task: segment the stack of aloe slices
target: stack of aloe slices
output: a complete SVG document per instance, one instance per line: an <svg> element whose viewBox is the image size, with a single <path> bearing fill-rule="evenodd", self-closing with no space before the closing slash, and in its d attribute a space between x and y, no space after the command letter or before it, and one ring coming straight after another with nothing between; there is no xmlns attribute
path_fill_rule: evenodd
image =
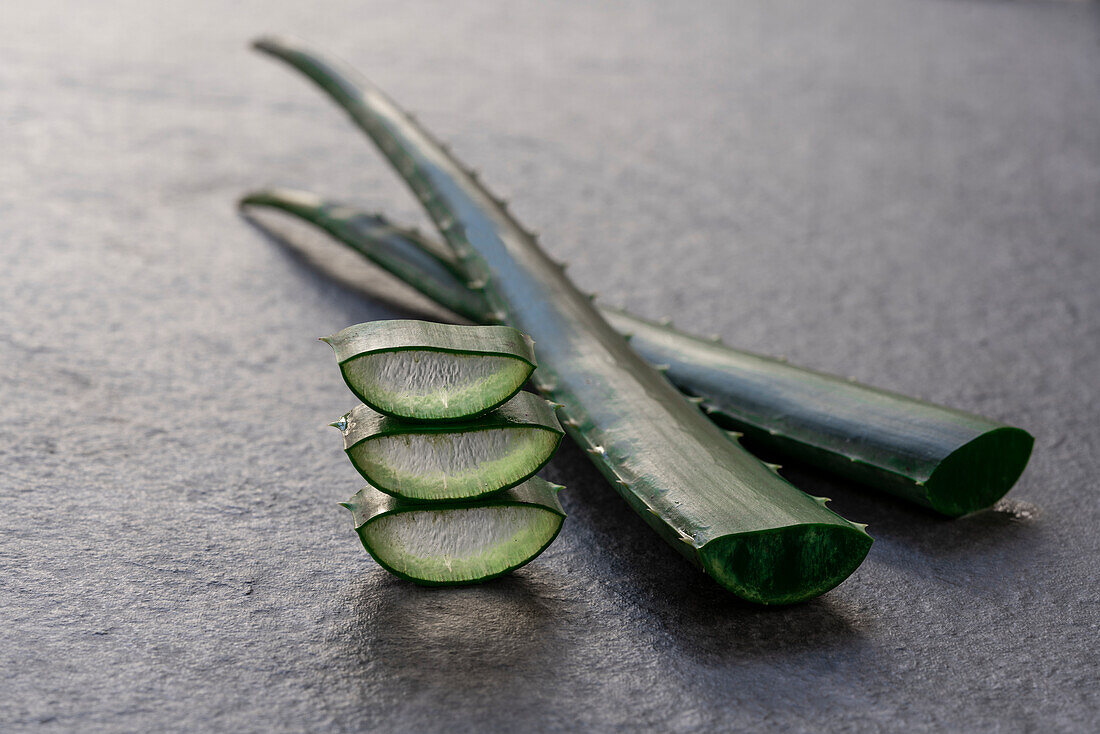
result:
<svg viewBox="0 0 1100 734"><path fill-rule="evenodd" d="M365 548L378 563L396 575L422 584L451 585L478 582L509 572L538 556L557 536L565 516L556 494L562 488L534 476L556 452L564 433L549 402L520 389L536 368L531 339L508 326L461 326L402 320L370 322L351 326L324 340L332 346L345 382L362 403L333 424L342 431L347 457L369 484L346 503Z"/></svg>
<svg viewBox="0 0 1100 734"><path fill-rule="evenodd" d="M738 443L742 431L768 448L952 516L988 507L1008 490L1025 467L1033 441L1026 431L742 352L619 312L597 308L567 280L561 266L545 256L535 239L477 179L376 87L354 78L336 64L288 39L263 39L255 47L302 71L345 109L403 177L443 235L445 246L383 220L300 192L264 191L243 198L243 204L281 208L317 225L448 308L478 323L511 323L538 338L543 376L535 386L562 405L563 423L623 497L665 540L737 596L763 603L791 603L819 595L842 581L859 565L872 543L862 528L824 509L824 498L807 498L742 450Z"/></svg>

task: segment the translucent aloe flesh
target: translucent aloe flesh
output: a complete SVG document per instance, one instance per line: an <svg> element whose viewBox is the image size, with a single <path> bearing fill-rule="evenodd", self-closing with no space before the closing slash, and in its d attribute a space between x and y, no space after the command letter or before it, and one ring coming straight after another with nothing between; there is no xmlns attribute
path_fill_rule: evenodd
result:
<svg viewBox="0 0 1100 734"><path fill-rule="evenodd" d="M416 500L471 499L519 484L533 475L549 461L564 435L550 404L537 395L521 391L499 408L476 418L452 422L408 422L382 415L364 405L358 406L334 424L342 430L346 452L354 466L371 485L388 494Z"/></svg>
<svg viewBox="0 0 1100 734"><path fill-rule="evenodd" d="M565 514L557 498L560 487L534 477L522 484L475 502L443 502L427 504L400 499L366 486L343 505L352 511L355 529L368 553L387 570L403 578L426 585L457 585L484 581L509 572L531 561L550 545L561 529Z"/></svg>
<svg viewBox="0 0 1100 734"><path fill-rule="evenodd" d="M1034 439L1026 431L1000 422L788 364L783 361L731 348L714 339L703 339L680 332L667 323L647 321L620 310L600 308L602 315L615 329L629 337L632 348L651 364L665 369L667 378L688 395L701 400L701 408L720 426L747 435L752 442L783 457L802 462L954 517L991 506L1013 486L1027 464ZM487 321L488 305L478 292L471 291L446 264L446 256L436 243L395 226L377 214L369 220L349 207L330 203L305 192L272 191L244 202L281 208L329 231L338 239L456 313L474 321ZM437 263L434 267L418 267L423 258ZM287 207L288 200L304 203L296 210Z"/></svg>
<svg viewBox="0 0 1100 734"><path fill-rule="evenodd" d="M415 420L456 420L480 414L499 406L517 393L536 367L530 338L508 326L463 326L411 320L380 320L350 326L323 340L332 346L345 382L361 401L381 414Z"/></svg>
<svg viewBox="0 0 1100 734"><path fill-rule="evenodd" d="M414 192L453 251L467 286L484 294L492 322L506 322L535 338L540 367L533 380L542 393L560 404L564 426L624 498L670 544L726 588L743 598L762 603L792 603L821 594L841 582L862 562L872 542L863 528L824 508L825 499L807 497L730 440L659 373L643 361L597 312L588 296L580 292L497 200L414 122L375 87L355 84L327 61L287 41L268 39L255 45L301 70L338 101L376 144Z"/></svg>

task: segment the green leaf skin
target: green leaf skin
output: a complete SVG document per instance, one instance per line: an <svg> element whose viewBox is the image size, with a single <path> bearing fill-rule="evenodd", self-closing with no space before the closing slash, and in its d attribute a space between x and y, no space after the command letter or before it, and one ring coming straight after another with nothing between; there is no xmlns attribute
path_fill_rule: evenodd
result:
<svg viewBox="0 0 1100 734"><path fill-rule="evenodd" d="M381 565L395 575L422 585L447 586L483 582L514 570L534 559L554 541L566 516L556 495L562 487L532 476L527 482L475 502L441 502L428 504L398 499L367 485L342 506L352 511L355 529L368 553Z"/></svg>
<svg viewBox="0 0 1100 734"><path fill-rule="evenodd" d="M291 64L310 77L346 109L406 181L457 256L461 272L476 289L483 289L494 322L506 322L535 338L540 367L533 380L543 394L561 404L562 424L621 495L666 541L729 590L747 600L767 604L795 603L824 593L848 577L866 556L872 541L862 528L825 509L824 501L803 494L734 443L656 371L642 360L596 311L589 296L578 291L524 229L508 214L505 204L493 197L437 143L375 87L355 84L325 60L289 42L265 38L256 47Z"/></svg>
<svg viewBox="0 0 1100 734"><path fill-rule="evenodd" d="M668 326L645 321L619 311L604 310L605 317L615 328L632 334L631 344L648 362L668 364L667 377L687 394L702 397L701 408L719 425L743 434L746 438L787 457L857 481L953 517L988 508L1007 493L1025 469L1034 441L1027 431L972 414L932 404L751 353L737 351L717 343L676 332Z"/></svg>
<svg viewBox="0 0 1100 734"><path fill-rule="evenodd" d="M671 324L650 322L620 310L600 307L601 314L649 364L661 366L670 381L697 401L714 423L744 435L783 458L801 462L954 517L990 507L1013 487L1028 462L1034 440L1026 431L1003 423L792 365L780 360L734 349L715 339L701 339L676 330ZM380 217L386 237L376 237L373 228L354 225L361 213L316 199L316 205L292 213L319 226L323 213L338 211L347 222L334 237L441 304L472 321L486 321L489 307L477 292L469 291L454 272L417 270L413 258L425 256L424 245L438 252L440 246L423 237L402 236L408 232ZM472 299L460 301L451 294L464 289ZM297 192L277 192L268 196L277 203L284 194L302 195ZM386 265L394 260L407 264L403 270Z"/></svg>
<svg viewBox="0 0 1100 734"><path fill-rule="evenodd" d="M556 451L564 434L550 404L539 396L521 391L499 408L476 418L453 422L410 422L382 415L361 404L333 424L342 430L346 452L353 465L372 486L388 494L407 499L425 501L473 499L519 484L533 475L547 463Z"/></svg>
<svg viewBox="0 0 1100 734"><path fill-rule="evenodd" d="M343 205L327 203L311 193L287 189L271 189L246 196L240 202L241 207L256 206L274 208L299 217L320 228L401 280L427 293L434 301L472 321L481 321L486 307L480 293L470 290L460 278L452 254L434 240L420 236L416 231L395 228L379 215L360 212Z"/></svg>
<svg viewBox="0 0 1100 734"><path fill-rule="evenodd" d="M381 414L412 420L456 420L471 417L494 409L514 396L531 375L536 366L531 339L508 325L467 326L410 320L381 320L349 326L332 336L321 338L332 347L346 384L362 402Z"/></svg>

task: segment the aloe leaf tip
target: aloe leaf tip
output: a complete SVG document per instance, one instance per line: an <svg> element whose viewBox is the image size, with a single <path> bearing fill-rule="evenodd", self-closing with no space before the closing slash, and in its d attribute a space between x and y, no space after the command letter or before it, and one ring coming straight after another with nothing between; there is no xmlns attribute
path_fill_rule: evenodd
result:
<svg viewBox="0 0 1100 734"><path fill-rule="evenodd" d="M281 36L276 34L269 34L254 38L250 44L253 49L263 52L269 53L281 46L295 45L293 40L285 36Z"/></svg>

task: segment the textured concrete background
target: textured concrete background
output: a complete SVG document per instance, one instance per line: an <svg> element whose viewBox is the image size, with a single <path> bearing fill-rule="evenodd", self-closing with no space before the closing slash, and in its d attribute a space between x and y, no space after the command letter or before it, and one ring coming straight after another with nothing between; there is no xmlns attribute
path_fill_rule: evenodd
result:
<svg viewBox="0 0 1100 734"><path fill-rule="evenodd" d="M1094 731L1100 709L1097 375L1100 371L1100 8L1091 3L912 0L674 3L83 2L5 1L0 11L0 729L4 731L223 731L840 730ZM343 117L300 79L244 48L258 32L293 32L359 66L477 166L585 286L648 317L671 313L682 326L735 344L1013 422L1037 434L1035 459L1001 509L951 522L796 471L788 475L870 529L877 540L866 563L839 589L799 607L766 611L736 603L658 542L571 445L549 467L570 517L558 542L536 562L497 584L450 591L422 590L390 578L366 557L339 502L359 487L328 422L352 405L326 347L313 339L360 320L425 314L422 303L320 237L284 227L281 245L238 218L233 200L248 188L275 183L308 187L418 221L413 201Z"/></svg>

